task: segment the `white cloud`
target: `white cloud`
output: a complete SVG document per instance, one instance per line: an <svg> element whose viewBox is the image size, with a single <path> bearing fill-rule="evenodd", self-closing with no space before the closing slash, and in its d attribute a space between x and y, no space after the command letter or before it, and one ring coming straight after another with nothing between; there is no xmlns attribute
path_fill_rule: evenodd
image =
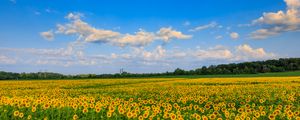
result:
<svg viewBox="0 0 300 120"><path fill-rule="evenodd" d="M132 47L130 52L129 53L117 54L115 53L111 54L111 57L116 59L116 58L120 59L124 59L134 61L142 61L155 62L160 61L164 59L167 57L167 53L166 55L167 50L165 49L160 45L159 44L156 48L150 51L145 50L145 48L143 47Z"/></svg>
<svg viewBox="0 0 300 120"><path fill-rule="evenodd" d="M195 28L188 30L192 32L199 31L211 28L217 27L218 24L216 22L212 22L206 25L199 26Z"/></svg>
<svg viewBox="0 0 300 120"><path fill-rule="evenodd" d="M22 53L24 53L24 55L25 55L30 54L35 55L33 56L49 57L68 57L72 55L74 54L72 53L75 53L73 49L74 48L68 47L67 48L63 48L49 49L44 49L28 48L1 48L1 50L6 51L22 54L21 55L23 55Z"/></svg>
<svg viewBox="0 0 300 120"><path fill-rule="evenodd" d="M153 33L147 32L143 30L141 30L134 35L128 34L122 35L122 37L119 37L112 40L113 44L120 46L126 46L130 45L131 46L144 46L150 44L155 39L155 35Z"/></svg>
<svg viewBox="0 0 300 120"><path fill-rule="evenodd" d="M300 1L298 0L285 0L286 3L288 7L292 9L296 9L300 7Z"/></svg>
<svg viewBox="0 0 300 120"><path fill-rule="evenodd" d="M263 48L253 48L246 44L242 44L244 45L240 45L233 48L229 48L221 45L219 45L205 49L198 48L194 49L183 50L177 51L166 51L166 56L163 58L174 59L178 60L177 62L181 61L186 60L187 63L191 63L191 61L195 61L199 62L203 61L208 62L218 61L227 62L239 62L257 60L263 60L276 58L275 54L270 52L266 52Z"/></svg>
<svg viewBox="0 0 300 120"><path fill-rule="evenodd" d="M279 27L273 27L275 28L267 29L259 29L251 33L251 38L256 39L263 39L267 38L271 36L278 35L280 32L281 28Z"/></svg>
<svg viewBox="0 0 300 120"><path fill-rule="evenodd" d="M250 37L254 39L264 39L268 37L272 36L286 32L292 31L296 31L300 30L300 14L299 7L300 9L299 3L300 5L300 0L285 0L285 1L287 5L287 9L288 10L284 11L281 10L275 13L274 12L264 13L263 16L253 21L252 24L257 25L259 25L258 24L263 26L264 27L260 29L255 31L250 34Z"/></svg>
<svg viewBox="0 0 300 120"><path fill-rule="evenodd" d="M135 49L132 55L138 55L134 57L130 55L131 59L137 57L138 59L138 56L143 57L143 60L154 61L154 62L165 61L176 61L173 63L177 63L187 59L186 63L191 63L191 61L216 61L220 60L230 62L237 61L242 62L240 61L258 60L262 60L274 58L277 56L275 54L270 52L266 52L263 48L253 48L249 45L245 44L241 45L240 45L233 48L229 48L221 45L219 45L205 49L196 48L192 49L180 50L167 50L162 48L162 46L158 46L155 50L151 51L146 51L142 48L138 49Z"/></svg>
<svg viewBox="0 0 300 120"><path fill-rule="evenodd" d="M86 42L105 43L118 46L145 46L157 40L161 40L165 42L169 42L173 39L189 39L193 36L189 35L186 35L179 31L172 29L174 28L168 27L164 27L160 28L157 32L148 32L144 30L140 29L139 31L134 34L125 33L125 34L117 32L110 30L101 29L93 27L80 19L83 15L79 13L70 13L65 17L71 22L64 25L58 24L56 33L59 34L71 35L74 34L79 36L78 40L79 39L81 39Z"/></svg>
<svg viewBox="0 0 300 120"><path fill-rule="evenodd" d="M237 62L257 60L263 60L273 58L277 56L271 52L267 52L262 48L254 48L246 44L237 46L233 48L231 48L219 45L213 47L205 48L196 48L182 49L178 48L170 49L165 49L163 46L159 45L153 49L148 50L143 47L130 47L127 52L122 52L107 54L85 54L84 50L80 49L80 43L75 43L70 45L66 48L52 49L30 49L26 48L22 49L5 48L0 48L1 51L8 53L19 54L20 60L16 61L13 60L12 57L6 57L0 56L0 63L5 63L12 62L10 64L18 62L22 64L43 65L51 65L67 67L74 66L109 66L114 67L117 65L122 66L131 65L135 66L140 65L150 65L165 66L165 65L169 66L178 67L183 64L191 65L197 63L197 64L205 62L206 63L213 63L218 61L227 62Z"/></svg>
<svg viewBox="0 0 300 120"><path fill-rule="evenodd" d="M236 53L239 55L234 58L236 60L251 60L255 59L253 60L268 59L276 57L274 53L270 53L264 52L266 51L262 48L259 48L255 49L250 46L246 44L242 45L240 45L236 47Z"/></svg>
<svg viewBox="0 0 300 120"><path fill-rule="evenodd" d="M95 60L94 59L90 59L84 54L83 47L83 43L78 41L75 41L75 42L68 43L70 44L65 48L60 48L46 49L26 48L0 48L0 50L4 52L14 54L19 56L17 57L21 57L22 60L19 60L20 63L38 65L53 65L64 66L66 67L72 65L88 65L84 63L92 63L90 62Z"/></svg>
<svg viewBox="0 0 300 120"><path fill-rule="evenodd" d="M221 35L219 35L214 38L218 40L223 38L223 36Z"/></svg>
<svg viewBox="0 0 300 120"><path fill-rule="evenodd" d="M231 59L232 57L233 56L231 51L222 46L215 46L215 47L207 49L208 50L197 50L195 54L198 59L203 59L201 60L206 59L204 60L211 59L215 60L218 59Z"/></svg>
<svg viewBox="0 0 300 120"><path fill-rule="evenodd" d="M0 64L16 64L16 59L15 58L11 58L9 57L4 55L0 55Z"/></svg>
<svg viewBox="0 0 300 120"><path fill-rule="evenodd" d="M158 31L156 35L157 37L157 39L161 39L165 41L165 42L169 42L170 40L174 38L177 39L189 39L193 36L191 35L184 35L182 32L174 30L170 27L166 28L164 27L162 28Z"/></svg>
<svg viewBox="0 0 300 120"><path fill-rule="evenodd" d="M199 55L199 51L196 55L202 59L221 59L229 61L245 61L258 60L262 60L274 58L277 56L273 53L266 52L263 48L253 48L250 46L246 44L242 44L244 45L240 45L231 50L223 46L217 46L213 48L211 48L207 50L201 50Z"/></svg>
<svg viewBox="0 0 300 120"><path fill-rule="evenodd" d="M83 18L83 14L77 12L75 13L69 13L65 18L69 19L70 20L79 20L82 16Z"/></svg>
<svg viewBox="0 0 300 120"><path fill-rule="evenodd" d="M81 15L75 15L72 13L70 13L66 18L70 19L74 19L74 21L71 21L71 23L64 25L57 24L57 33L62 33L67 35L74 34L78 34L79 36L84 38L84 41L89 42L107 42L111 39L120 35L120 33L109 30L97 29L93 27L79 19L80 18L79 16Z"/></svg>
<svg viewBox="0 0 300 120"><path fill-rule="evenodd" d="M164 56L165 58L166 52L166 51L162 46L158 46L151 52L147 52L149 51L142 50L141 53L143 57L143 59L150 60L161 60Z"/></svg>
<svg viewBox="0 0 300 120"><path fill-rule="evenodd" d="M48 30L50 31L42 32L40 34L44 39L49 40L53 40L54 39L54 35L52 30Z"/></svg>
<svg viewBox="0 0 300 120"><path fill-rule="evenodd" d="M239 34L236 32L232 32L231 34L230 32L230 37L233 39L238 39L239 38Z"/></svg>
<svg viewBox="0 0 300 120"><path fill-rule="evenodd" d="M298 15L299 13L297 9L288 9L286 13L283 11L279 11L276 13L264 13L263 16L258 19L253 21L254 24L261 24L278 25L295 25L299 24L299 19Z"/></svg>
<svg viewBox="0 0 300 120"><path fill-rule="evenodd" d="M144 48L146 46L156 41L169 42L174 39L189 39L193 36L184 34L181 32L170 27L163 27L153 33L142 29L132 34L130 33L122 33L111 30L96 28L80 19L84 15L77 13L70 13L65 17L70 21L65 24L58 24L56 31L49 31L40 33L45 39L53 39L55 34L74 35L78 36L77 40L69 44L66 48L48 49L21 49L9 50L11 51L20 52L23 56L28 55L22 59L30 60L28 63L39 65L55 65L64 66L81 65L98 66L111 64L113 65L120 64L124 65L131 64L135 66L140 64L147 65L172 65L177 66L179 62L183 61L188 64L204 60L213 61L235 61L256 60L272 58L275 54L267 52L262 48L253 48L248 45L241 45L231 49L223 46L217 46L204 49L196 48L192 48L184 50L166 49L160 45L151 50ZM118 53L100 54L86 54L84 50L85 43L104 43L116 46L127 46L125 51L114 51ZM205 29L212 27L219 27L216 23L212 22L210 25L199 27L198 30ZM234 32L230 34L233 39L239 38L239 34ZM216 36L216 39L220 39L224 36Z"/></svg>

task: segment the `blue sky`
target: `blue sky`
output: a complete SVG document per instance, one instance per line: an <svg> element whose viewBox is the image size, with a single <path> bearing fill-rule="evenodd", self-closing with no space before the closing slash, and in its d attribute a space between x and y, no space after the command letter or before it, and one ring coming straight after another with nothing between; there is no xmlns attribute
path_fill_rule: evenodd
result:
<svg viewBox="0 0 300 120"><path fill-rule="evenodd" d="M45 0L41 1L33 0L1 0L0 5L0 70L16 72L29 72L48 71L68 74L89 73L117 73L121 67L130 72L159 72L172 71L176 68L193 69L206 65L270 59L285 57L300 57L299 39L300 23L300 0L249 0L245 1L237 0L216 1L204 0L154 0L150 1L142 0L120 1L111 0L107 1L91 0L87 1L77 0Z"/></svg>

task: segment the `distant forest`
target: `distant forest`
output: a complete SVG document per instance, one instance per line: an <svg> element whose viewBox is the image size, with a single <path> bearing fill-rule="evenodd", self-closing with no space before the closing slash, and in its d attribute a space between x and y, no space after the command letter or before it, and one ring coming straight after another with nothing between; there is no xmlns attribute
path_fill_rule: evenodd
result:
<svg viewBox="0 0 300 120"><path fill-rule="evenodd" d="M198 68L194 70L185 70L178 68L172 72L156 73L143 73L139 74L135 73L131 73L123 71L121 73L111 74L88 74L70 75L66 75L58 73L47 72L27 73L16 73L0 71L0 80L8 80L25 79L23 80L30 79L79 79L102 78L117 78L140 77L152 77L161 76L184 75L224 75L229 74L227 75L240 74L255 74L259 73L280 72L295 71L300 70L300 58L280 58L282 59L274 60L259 61L251 62L225 64L206 66L201 67L203 68Z"/></svg>

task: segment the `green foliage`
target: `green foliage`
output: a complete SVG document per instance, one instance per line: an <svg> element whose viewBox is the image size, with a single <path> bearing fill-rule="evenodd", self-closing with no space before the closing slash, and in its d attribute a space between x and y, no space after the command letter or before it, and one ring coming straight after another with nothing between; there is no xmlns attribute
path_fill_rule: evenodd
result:
<svg viewBox="0 0 300 120"><path fill-rule="evenodd" d="M226 76L236 76L240 77L247 76L255 76L261 73L287 72L292 71L300 71L300 58L280 58L282 59L274 60L258 61L252 62L236 63L216 65L206 66L201 67L203 68L198 68L194 70L190 70L188 71L178 68L173 72L157 73L144 73L140 74L134 73L129 73L122 70L122 73L112 74L98 74L100 75L92 74L67 75L56 73L47 72L29 73L16 73L0 71L0 80L31 79L80 79L103 78L130 78L135 77L133 78L148 77L164 77L168 76L170 77L175 76L173 77L178 77L178 75L182 76L195 77L208 77L213 76L211 77L221 76L219 77ZM275 73L271 75L276 75Z"/></svg>

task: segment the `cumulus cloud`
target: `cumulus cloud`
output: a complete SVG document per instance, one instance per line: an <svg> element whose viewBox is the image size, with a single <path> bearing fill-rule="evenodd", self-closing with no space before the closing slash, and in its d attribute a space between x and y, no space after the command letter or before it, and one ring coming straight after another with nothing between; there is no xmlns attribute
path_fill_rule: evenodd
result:
<svg viewBox="0 0 300 120"><path fill-rule="evenodd" d="M54 35L52 30L48 30L50 31L42 32L39 34L45 39L50 41L54 39Z"/></svg>
<svg viewBox="0 0 300 120"><path fill-rule="evenodd" d="M240 45L236 47L236 53L239 55L234 58L236 60L248 60L263 59L274 58L275 56L275 54L273 53L268 53L262 48L253 48L250 46L246 44L242 45Z"/></svg>
<svg viewBox="0 0 300 120"><path fill-rule="evenodd" d="M257 25L261 25L264 27L255 31L250 34L250 37L254 39L263 39L286 32L293 31L299 31L300 29L300 10L299 12L300 4L300 0L285 0L285 2L287 6L287 10L285 11L280 10L277 12L272 12L264 13L263 16L253 21L252 24Z"/></svg>
<svg viewBox="0 0 300 120"><path fill-rule="evenodd" d="M218 24L216 22L212 22L206 25L199 26L189 30L190 31L192 32L199 31L211 28L217 27Z"/></svg>
<svg viewBox="0 0 300 120"><path fill-rule="evenodd" d="M117 38L112 40L113 44L120 46L144 46L150 44L155 39L155 35L153 33L144 31L145 30L141 30L137 32L135 32L137 33L133 35L131 34L126 34L121 36Z"/></svg>
<svg viewBox="0 0 300 120"><path fill-rule="evenodd" d="M163 47L159 45L160 46L158 46L152 51L147 51L143 49L135 49L135 53L138 55L143 57L143 59L148 60L160 60L164 57L166 56L166 51Z"/></svg>
<svg viewBox="0 0 300 120"><path fill-rule="evenodd" d="M220 60L230 62L256 60L262 60L274 58L277 56L275 54L270 52L266 52L264 48L254 48L249 45L245 44L231 48L221 45L217 45L213 47L206 48L197 48L182 50L167 50L162 47L163 46L158 46L156 49L151 52L150 51L146 51L143 49L137 49L134 51L141 51L139 52L134 52L133 51L134 55L141 56L146 60L148 60L151 58L152 61L175 60L175 64L186 59L189 64L192 61L218 61Z"/></svg>
<svg viewBox="0 0 300 120"><path fill-rule="evenodd" d="M168 42L172 39L189 39L193 36L191 35L186 35L179 31L174 30L170 27L166 28L164 27L162 28L158 31L156 35L157 39L161 39L165 41L166 42Z"/></svg>
<svg viewBox="0 0 300 120"><path fill-rule="evenodd" d="M70 13L65 17L69 21L65 24L57 24L57 28L54 32L48 31L41 35L46 37L44 38L50 38L49 33L53 34L74 35L78 37L76 41L69 44L66 48L48 49L21 49L13 50L25 54L29 54L35 57L29 57L25 58L31 61L27 63L33 63L39 65L58 65L62 66L81 65L99 66L111 64L112 65L126 65L130 64L134 66L139 65L168 65L173 64L175 67L180 62L184 61L185 64L190 64L204 60L209 61L226 61L230 62L235 61L258 60L271 58L275 56L273 53L267 52L262 48L254 48L248 45L241 45L234 48L230 48L220 45L213 47L201 49L200 48L178 49L165 49L163 46L159 45L150 50L144 47L156 41L160 41L167 43L175 39L188 39L192 38L192 35L187 35L171 27L163 27L156 31L152 32L141 29L134 33L122 33L112 30L96 28L82 20L83 15L78 13ZM123 52L114 51L118 53L100 54L86 54L84 51L84 47L88 43L101 43L124 47L127 46ZM208 25L200 26L194 30L201 30L216 27L218 27L217 23L213 22ZM234 32L230 34L233 39L239 38L239 33ZM216 39L220 39L224 36L216 36Z"/></svg>
<svg viewBox="0 0 300 120"><path fill-rule="evenodd" d="M238 39L239 38L239 34L236 32L232 32L231 34L230 32L230 37L233 39Z"/></svg>
<svg viewBox="0 0 300 120"><path fill-rule="evenodd" d="M192 37L191 35L186 35L181 32L176 30L171 27L164 27L160 28L157 32L149 32L141 29L133 34L127 33L121 33L111 30L102 29L96 28L85 22L81 20L83 15L78 13L71 13L64 17L70 21L65 24L58 24L55 32L49 31L40 33L42 36L48 39L53 38L49 37L54 33L55 34L74 35L79 36L75 42L69 44L66 48L50 49L13 49L13 51L33 55L32 59L30 63L34 63L38 65L49 65L47 64L68 66L75 65L98 65L102 63L110 63L114 61L117 63L127 62L142 61L148 63L154 63L161 59L165 54L166 50L162 46L158 46L152 51L148 51L143 48L147 45L155 41L159 40L165 42L169 42L173 39L188 39ZM105 43L113 45L122 47L129 46L128 49L131 49L131 52L119 54L115 53L108 55L86 55L83 48L79 46L85 46L85 43ZM44 57L37 57L42 56Z"/></svg>
<svg viewBox="0 0 300 120"><path fill-rule="evenodd" d="M275 28L263 29L259 29L253 32L252 31L251 38L256 39L264 39L269 37L270 36L274 36L279 34L282 28L280 27L273 27Z"/></svg>
<svg viewBox="0 0 300 120"><path fill-rule="evenodd" d="M228 47L219 45L212 47L206 48L202 48L176 49L178 48L170 49L166 49L160 45L156 46L154 49L150 50L143 47L129 47L127 52L122 52L106 54L87 54L81 49L77 49L75 42L73 45L69 45L67 48L49 49L40 49L26 48L22 49L18 48L13 49L11 48L0 48L1 51L6 51L6 54L10 52L15 54L19 54L20 60L16 61L11 57L7 56L0 56L0 63L6 64L10 64L18 62L25 64L40 65L52 65L68 67L71 66L107 66L116 67L112 65L134 65L132 66L141 65L139 66L148 65L155 65L160 66L171 65L174 67L179 67L177 63L188 64L197 64L205 62L206 63L222 61L222 63L227 62L237 62L257 60L262 60L274 58L277 56L273 53L269 52L262 48L255 48L250 46L246 44L237 46L233 48Z"/></svg>
<svg viewBox="0 0 300 120"><path fill-rule="evenodd" d="M210 59L214 60L219 59L231 59L233 55L231 51L230 50L225 48L225 47L218 45L220 46L217 46L204 50L203 49L197 50L195 54L198 59L203 59L205 60Z"/></svg>
<svg viewBox="0 0 300 120"><path fill-rule="evenodd" d="M62 25L58 24L57 27L57 33L61 33L67 35L75 34L78 35L84 39L84 41L89 42L107 42L111 39L119 36L120 34L120 33L109 30L98 29L93 27L79 19L80 18L79 15L75 15L72 13L70 13L66 18L70 19L74 19L74 21L65 25Z"/></svg>
<svg viewBox="0 0 300 120"><path fill-rule="evenodd" d="M288 7L294 9L292 8L296 8L296 9L300 7L300 1L298 0L285 0L286 3Z"/></svg>
<svg viewBox="0 0 300 120"><path fill-rule="evenodd" d="M64 25L58 24L56 33L59 34L72 35L74 34L79 36L79 39L81 39L86 42L101 43L107 43L113 45L124 47L125 46L145 46L157 40L162 40L160 41L168 42L172 40L173 39L189 39L193 36L189 35L186 35L179 31L172 29L174 28L168 27L164 27L160 28L157 32L148 32L142 29L139 30L139 31L134 34L126 33L121 33L111 30L101 29L93 27L87 23L81 20L82 14L78 13L70 13L64 18L66 18L71 21L70 22Z"/></svg>
<svg viewBox="0 0 300 120"><path fill-rule="evenodd" d="M155 33L151 32L144 31L146 30L141 29L137 32L134 34L121 34L111 39L108 42L118 46L145 46L151 43L156 40L161 40L165 42L168 42L172 40L173 39L189 39L193 36L189 35L186 35L178 31L174 30L170 27L166 28L164 27Z"/></svg>
<svg viewBox="0 0 300 120"><path fill-rule="evenodd" d="M276 56L275 54L270 52L266 52L263 48L253 48L249 45L245 44L237 46L233 49L229 49L223 46L217 46L213 48L211 48L207 50L201 50L200 53L202 54L197 53L197 56L201 58L202 59L221 59L229 61L242 61L257 60L261 60L275 58Z"/></svg>

